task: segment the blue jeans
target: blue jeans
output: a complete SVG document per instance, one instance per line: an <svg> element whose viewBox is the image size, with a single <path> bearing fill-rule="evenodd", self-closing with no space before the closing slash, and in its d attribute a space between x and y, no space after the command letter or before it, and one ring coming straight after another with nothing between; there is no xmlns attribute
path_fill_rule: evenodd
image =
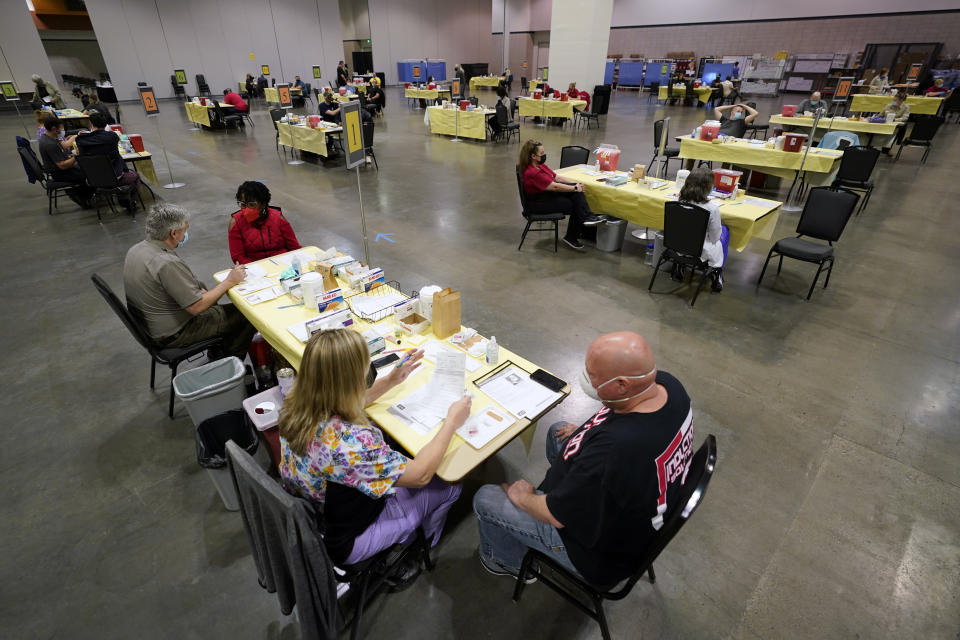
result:
<svg viewBox="0 0 960 640"><path fill-rule="evenodd" d="M540 521L518 508L510 501L505 492L499 485L484 485L475 494L473 502L474 511L477 517L480 540L480 553L488 563L499 565L514 574L519 573L520 566L528 548L541 551L561 565L579 575L569 558L564 544L557 529L551 525ZM560 445L555 434L557 429L565 423L559 422L551 426L547 434L546 455L551 464L559 453Z"/></svg>

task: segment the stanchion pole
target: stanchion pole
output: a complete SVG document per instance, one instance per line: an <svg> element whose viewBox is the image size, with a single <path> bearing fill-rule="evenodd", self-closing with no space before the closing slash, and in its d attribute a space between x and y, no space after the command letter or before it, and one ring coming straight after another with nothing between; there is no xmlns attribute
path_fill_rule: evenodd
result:
<svg viewBox="0 0 960 640"><path fill-rule="evenodd" d="M362 199L362 193L359 169L359 164L355 168L357 180L358 197L360 206L361 220L362 234L364 249L365 260L368 267L371 263L370 258L367 229L365 221L365 216Z"/></svg>
<svg viewBox="0 0 960 640"><path fill-rule="evenodd" d="M165 146L163 142L158 120L155 120L155 123L158 135L158 139L161 145L161 147L170 177L170 183L163 185L164 188L169 189L174 189L184 187L185 183L175 181L172 172ZM155 115L148 117L157 118L159 117Z"/></svg>
<svg viewBox="0 0 960 640"><path fill-rule="evenodd" d="M21 123L24 128L28 140L32 139L32 135L29 130L23 119L22 115L19 110L17 103L17 101L13 101L19 119L20 119Z"/></svg>
<svg viewBox="0 0 960 640"><path fill-rule="evenodd" d="M797 175L789 191L786 203L782 206L782 210L794 212L801 211L803 207L803 186L802 177L804 170L806 160L813 142L817 126L824 112L823 107L819 107L815 114L808 139ZM796 192L793 191L793 186L798 183Z"/></svg>

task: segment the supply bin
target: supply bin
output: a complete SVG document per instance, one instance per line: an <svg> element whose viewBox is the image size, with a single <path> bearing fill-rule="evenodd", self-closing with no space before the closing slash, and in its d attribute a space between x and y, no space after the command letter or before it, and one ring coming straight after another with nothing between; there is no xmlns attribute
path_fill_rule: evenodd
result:
<svg viewBox="0 0 960 640"><path fill-rule="evenodd" d="M727 194L734 193L737 188L739 180L742 175L742 171L738 171L723 169L714 169L714 189L720 192Z"/></svg>
<svg viewBox="0 0 960 640"><path fill-rule="evenodd" d="M795 117L797 109L797 105L783 105L781 113L781 116L786 117Z"/></svg>
<svg viewBox="0 0 960 640"><path fill-rule="evenodd" d="M789 152L799 152L802 148L803 144L806 142L807 136L806 134L792 133L785 133L785 140L783 150Z"/></svg>
<svg viewBox="0 0 960 640"><path fill-rule="evenodd" d="M279 465L281 459L278 427L279 411L283 403L283 397L278 386L274 386L243 401L243 406L250 421L257 430L262 433L269 446L271 460L274 465ZM273 406L273 410L269 410L270 402ZM262 408L258 414L258 407Z"/></svg>
<svg viewBox="0 0 960 640"><path fill-rule="evenodd" d="M605 223L597 226L596 243L596 248L601 251L608 252L615 252L621 250L625 235L627 224L625 220L614 218L608 216Z"/></svg>
<svg viewBox="0 0 960 640"><path fill-rule="evenodd" d="M133 148L137 152L144 152L145 150L141 134L130 134L128 137Z"/></svg>
<svg viewBox="0 0 960 640"><path fill-rule="evenodd" d="M242 403L246 395L244 380L245 371L242 363L237 357L227 357L178 374L173 380L173 386L177 397L184 403L195 426L200 425L204 420L230 410L242 408Z"/></svg>
<svg viewBox="0 0 960 640"><path fill-rule="evenodd" d="M720 122L715 120L707 120L701 125L700 132L700 140L711 141L719 135Z"/></svg>
<svg viewBox="0 0 960 640"><path fill-rule="evenodd" d="M614 145L605 144L601 144L595 151L600 171L616 171L620 155L620 151L618 147Z"/></svg>

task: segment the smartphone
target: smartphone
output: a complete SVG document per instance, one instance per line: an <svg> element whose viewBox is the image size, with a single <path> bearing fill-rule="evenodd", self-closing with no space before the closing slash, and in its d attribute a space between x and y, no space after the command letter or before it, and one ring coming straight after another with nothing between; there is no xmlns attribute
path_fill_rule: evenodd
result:
<svg viewBox="0 0 960 640"><path fill-rule="evenodd" d="M539 369L530 374L530 378L554 392L559 392L566 386L566 382L541 369Z"/></svg>
<svg viewBox="0 0 960 640"><path fill-rule="evenodd" d="M385 356L372 361L372 364L375 368L379 368L396 361L400 359L397 353L392 353Z"/></svg>

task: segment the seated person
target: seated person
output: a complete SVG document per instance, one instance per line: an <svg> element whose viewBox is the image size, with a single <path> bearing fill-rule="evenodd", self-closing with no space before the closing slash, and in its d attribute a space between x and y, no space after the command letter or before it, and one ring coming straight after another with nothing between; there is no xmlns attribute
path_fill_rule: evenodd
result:
<svg viewBox="0 0 960 640"><path fill-rule="evenodd" d="M126 255L123 273L125 295L130 311L139 316L153 342L161 348L185 347L209 338L219 337L223 339L222 355L243 359L256 330L232 304L217 305L218 300L232 287L246 278L244 265L235 265L222 282L208 290L175 251L188 241L189 213L174 204L160 203L153 206L147 216L145 227L146 239L131 247Z"/></svg>
<svg viewBox="0 0 960 640"><path fill-rule="evenodd" d="M731 76L727 76L725 80L721 84L722 97L721 104L728 102L733 103L738 97L734 84L732 81Z"/></svg>
<svg viewBox="0 0 960 640"><path fill-rule="evenodd" d="M756 119L758 112L753 108L748 105L740 104L734 104L714 108L715 119L720 121L719 133L738 138L742 138L747 130L746 125L751 123Z"/></svg>
<svg viewBox="0 0 960 640"><path fill-rule="evenodd" d="M122 185L135 185L129 199L121 200L122 204L132 212L135 207L135 201L134 194L139 190L140 182L140 177L138 173L127 168L118 150L119 137L115 132L106 130L107 122L102 113L96 112L88 116L93 130L80 133L76 139L78 155L95 155L106 156L111 162L116 176Z"/></svg>
<svg viewBox="0 0 960 640"><path fill-rule="evenodd" d="M709 266L722 269L726 259L729 243L729 228L721 224L721 216L718 204L708 199L714 185L714 173L706 167L699 167L690 172L679 194L679 201L695 205L707 210L710 214L701 257ZM718 292L723 289L722 271L715 271L712 275L712 290ZM679 281L683 281L683 269L678 263L673 270L672 277Z"/></svg>
<svg viewBox="0 0 960 640"><path fill-rule="evenodd" d="M323 100L318 107L319 114L325 122L340 123L340 104L331 91L326 91L323 95Z"/></svg>
<svg viewBox="0 0 960 640"><path fill-rule="evenodd" d="M871 79L868 90L870 95L878 95L883 93L889 84L888 74L889 70L888 68L882 68L880 72Z"/></svg>
<svg viewBox="0 0 960 640"><path fill-rule="evenodd" d="M419 102L420 108L426 108L427 104L426 103L426 99L420 97ZM429 86L429 83L434 83L434 76L429 75L424 86L425 87Z"/></svg>
<svg viewBox="0 0 960 640"><path fill-rule="evenodd" d="M578 90L576 86L576 82L571 82L568 87L567 93L572 98L583 100L587 103L584 109L589 112L591 98L590 94L585 91Z"/></svg>
<svg viewBox="0 0 960 640"><path fill-rule="evenodd" d="M232 106L237 113L249 113L249 107L239 94L230 89L224 89L224 95L223 102Z"/></svg>
<svg viewBox="0 0 960 640"><path fill-rule="evenodd" d="M393 545L411 540L421 526L432 547L438 543L448 511L463 490L460 484L448 484L434 476L454 433L470 415L471 399L466 395L450 405L442 425L432 439L411 459L389 446L379 428L368 420L364 408L404 380L419 366L423 351L418 350L400 366L389 365L389 372L367 388L366 378L371 362L366 342L359 332L349 328L319 331L307 343L293 388L286 397L280 414L279 431L282 460L279 467L283 487L290 493L323 505L324 542L332 561L339 565L354 565Z"/></svg>
<svg viewBox="0 0 960 640"><path fill-rule="evenodd" d="M906 103L907 96L905 91L899 90L894 96L892 102L885 106L884 108L878 115L884 117L889 113L894 115L894 122L906 123L910 115L910 111L909 107ZM892 146L902 141L905 135L906 125L897 128L896 132L882 148L882 153L889 155L890 149Z"/></svg>
<svg viewBox="0 0 960 640"><path fill-rule="evenodd" d="M385 96L382 89L379 87L379 78L373 78L369 84L366 93L366 101L365 108L370 111L378 113L381 112L385 105Z"/></svg>
<svg viewBox="0 0 960 640"><path fill-rule="evenodd" d="M819 108L826 108L826 104L821 99L821 93L818 91L814 91L809 98L804 100L798 105L796 113L797 116L803 116L805 112L810 112L815 114Z"/></svg>
<svg viewBox="0 0 960 640"><path fill-rule="evenodd" d="M262 182L246 181L240 185L236 193L236 200L240 209L232 214L228 226L228 241L231 259L234 263L245 264L301 248L300 244L291 226L279 209L269 207L271 195L269 190Z"/></svg>
<svg viewBox="0 0 960 640"><path fill-rule="evenodd" d="M652 351L642 336L627 331L601 335L589 345L579 380L584 392L604 405L580 425L558 422L548 429L545 452L550 467L538 488L523 479L508 485L483 485L474 496L473 507L478 520L480 562L490 574L516 576L528 547L541 551L597 588L609 588L639 571L649 540L680 507L679 493L687 477L693 455L694 428L691 401L679 380L657 368Z"/></svg>
<svg viewBox="0 0 960 640"><path fill-rule="evenodd" d="M94 93L89 96L87 105L83 112L85 115L89 115L95 112L103 115L106 120L107 124L114 124L115 121L108 106L100 102L98 95Z"/></svg>
<svg viewBox="0 0 960 640"><path fill-rule="evenodd" d="M951 92L944 85L944 81L942 77L938 77L934 79L934 84L926 89L923 95L933 97L946 97Z"/></svg>
<svg viewBox="0 0 960 640"><path fill-rule="evenodd" d="M63 125L53 114L45 116L44 125L44 133L40 135L38 144L40 159L45 170L49 172L55 181L71 183L77 186L67 191L68 198L85 208L89 207L90 200L94 194L94 190L86 184L84 175L76 163L76 158L73 154L73 146L76 136L70 136L59 140L63 130Z"/></svg>
<svg viewBox="0 0 960 640"><path fill-rule="evenodd" d="M251 99L258 96L259 94L256 81L250 73L247 73L245 80L245 87L248 99Z"/></svg>
<svg viewBox="0 0 960 640"><path fill-rule="evenodd" d="M291 86L293 87L291 88L298 88L302 89L304 88L304 84L301 79L299 75L295 75L295 80Z"/></svg>
<svg viewBox="0 0 960 640"><path fill-rule="evenodd" d="M48 117L52 116L56 118L55 113L48 110L38 109L34 111L37 127L36 132L38 140L42 139L46 131L44 124Z"/></svg>
<svg viewBox="0 0 960 640"><path fill-rule="evenodd" d="M583 185L559 177L546 164L546 154L541 143L529 139L522 145L518 164L527 201L527 212L533 214L562 213L570 215L566 233L562 240L569 247L581 251L586 249L579 237L583 226L593 226L603 222L603 218L592 213L583 192Z"/></svg>

